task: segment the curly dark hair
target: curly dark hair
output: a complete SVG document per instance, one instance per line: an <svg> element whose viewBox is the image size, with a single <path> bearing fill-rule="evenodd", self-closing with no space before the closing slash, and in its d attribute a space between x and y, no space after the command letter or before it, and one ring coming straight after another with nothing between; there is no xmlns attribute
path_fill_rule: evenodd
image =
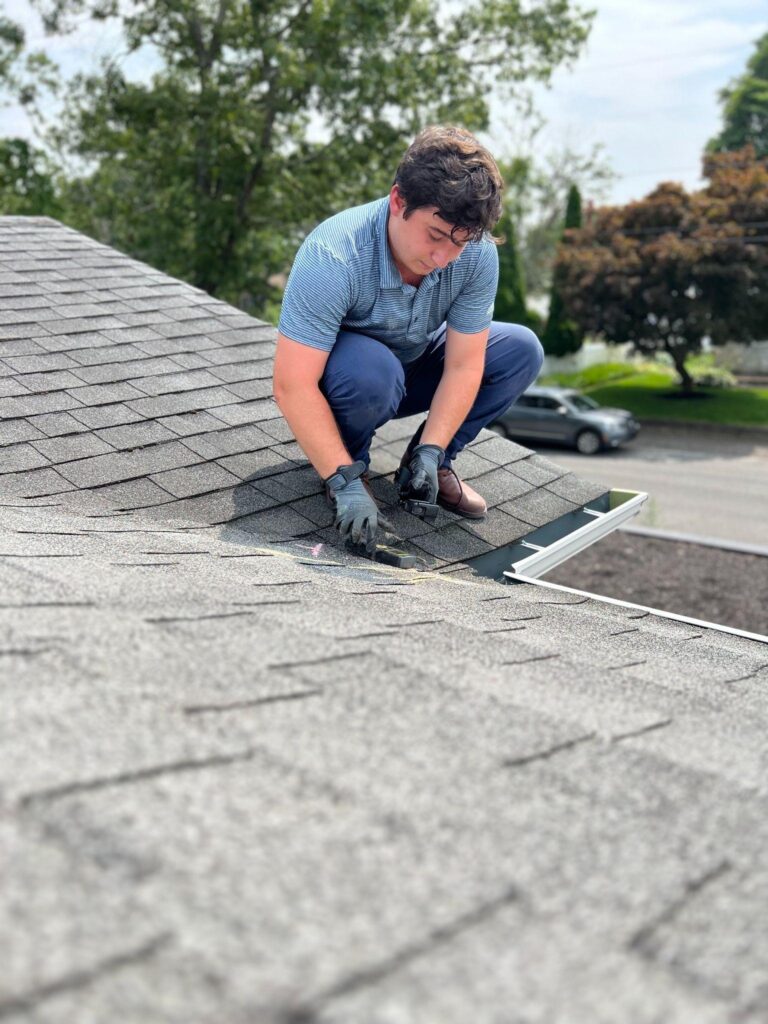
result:
<svg viewBox="0 0 768 1024"><path fill-rule="evenodd" d="M419 133L404 155L397 170L394 181L404 201L406 218L416 209L435 206L440 217L453 226L452 234L463 231L473 241L485 237L500 242L492 236L492 231L501 216L503 181L495 160L471 133L458 126L429 126Z"/></svg>

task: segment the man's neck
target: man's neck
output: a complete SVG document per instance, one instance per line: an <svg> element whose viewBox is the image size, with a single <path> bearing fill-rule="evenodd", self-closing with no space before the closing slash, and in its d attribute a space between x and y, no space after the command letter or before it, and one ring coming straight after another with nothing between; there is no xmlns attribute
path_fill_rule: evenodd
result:
<svg viewBox="0 0 768 1024"><path fill-rule="evenodd" d="M409 270L402 264L398 258L392 243L392 238L391 223L388 218L387 229L387 246L393 261L404 283L418 288L425 275L419 275Z"/></svg>

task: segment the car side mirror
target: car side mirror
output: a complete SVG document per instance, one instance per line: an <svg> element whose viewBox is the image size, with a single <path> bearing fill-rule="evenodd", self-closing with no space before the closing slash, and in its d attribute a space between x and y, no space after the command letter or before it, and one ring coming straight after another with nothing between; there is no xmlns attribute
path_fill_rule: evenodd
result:
<svg viewBox="0 0 768 1024"><path fill-rule="evenodd" d="M561 415L566 415L569 413L569 409L564 405L559 405L561 406L558 406L556 411Z"/></svg>

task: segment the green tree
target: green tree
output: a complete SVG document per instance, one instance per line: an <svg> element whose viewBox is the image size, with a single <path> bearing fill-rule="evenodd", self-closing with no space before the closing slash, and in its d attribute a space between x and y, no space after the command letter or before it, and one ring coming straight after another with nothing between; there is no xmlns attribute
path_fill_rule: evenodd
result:
<svg viewBox="0 0 768 1024"><path fill-rule="evenodd" d="M662 183L644 199L624 206L598 208L581 229L566 232L555 267L566 312L583 330L604 336L610 342L632 342L640 352L665 351L672 359L684 390L690 393L694 383L685 365L688 354L699 350L705 337L716 345L730 340L749 341L764 337L768 314L768 256L764 225L768 220L768 161L756 159L752 146L741 151L708 155L704 161L704 175L710 180L706 189L688 194L679 183Z"/></svg>
<svg viewBox="0 0 768 1024"><path fill-rule="evenodd" d="M612 183L616 177L599 144L586 151L580 151L567 144L544 152L539 135L546 123L529 108L522 117L509 126L507 148L518 156L502 163L506 185L505 207L513 214L518 239L527 294L541 296L548 294L552 283L552 267L564 227L564 197L573 183L597 204L604 200Z"/></svg>
<svg viewBox="0 0 768 1024"><path fill-rule="evenodd" d="M749 144L753 146L758 157L768 156L768 32L757 41L754 54L750 58L745 72L720 92L719 96L723 110L723 127L720 133L709 142L707 148L711 152L716 152L741 149Z"/></svg>
<svg viewBox="0 0 768 1024"><path fill-rule="evenodd" d="M538 315L527 309L525 284L515 221L510 211L505 211L496 228L496 233L505 239L498 248L499 264L499 281L494 308L494 318L504 322L523 324L537 330L540 326Z"/></svg>
<svg viewBox="0 0 768 1024"><path fill-rule="evenodd" d="M556 67L578 56L593 17L574 6L573 0L543 0L523 10L516 0L470 0L450 12L422 0L274 0L148 0L123 18L128 53L152 46L161 66L149 84L131 82L116 61L104 62L99 74L78 75L70 85L70 97L60 124L49 134L49 144L83 162L83 171L67 192L68 222L214 294L260 309L270 297L269 276L284 270L303 233L321 218L348 205L375 197L389 186L396 161L409 138L426 123L451 120L482 130L488 119L486 97L493 85L521 91L531 81L547 81ZM87 8L94 18L119 14L114 0L38 0L50 30L66 29L67 18Z"/></svg>
<svg viewBox="0 0 768 1024"><path fill-rule="evenodd" d="M6 137L0 139L0 214L26 214L59 216L62 210L56 194L54 171L45 153L22 138ZM40 52L25 54L25 35L22 27L8 18L0 17L0 94L3 107L14 101L20 103L32 117L38 112L38 103L41 92L57 87L56 65Z"/></svg>
<svg viewBox="0 0 768 1024"><path fill-rule="evenodd" d="M549 313L542 338L543 349L546 353L555 356L562 356L577 351L581 346L583 339L583 332L575 321L567 315L564 302L561 294L562 270L556 268L553 274L553 282L550 297ZM566 232L579 229L582 223L581 195L576 185L572 184L569 189L567 201L563 239Z"/></svg>
<svg viewBox="0 0 768 1024"><path fill-rule="evenodd" d="M31 146L27 140L18 138L0 139L0 215L43 215L57 217L63 214L63 207L58 197L54 180L54 172L45 153Z"/></svg>

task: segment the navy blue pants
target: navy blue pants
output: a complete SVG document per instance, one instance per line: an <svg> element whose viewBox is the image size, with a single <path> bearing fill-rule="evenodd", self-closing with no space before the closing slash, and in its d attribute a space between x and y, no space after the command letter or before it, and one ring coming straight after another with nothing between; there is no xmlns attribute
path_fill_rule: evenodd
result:
<svg viewBox="0 0 768 1024"><path fill-rule="evenodd" d="M364 335L344 331L339 334L320 381L320 388L332 409L343 440L353 460L369 461L369 447L376 429L390 420L427 412L443 373L446 329L444 324L432 336L426 350L419 358L405 365L382 343ZM445 466L489 423L499 416L536 378L542 365L543 350L535 334L525 326L492 322L487 346L484 373L474 404L446 450Z"/></svg>

